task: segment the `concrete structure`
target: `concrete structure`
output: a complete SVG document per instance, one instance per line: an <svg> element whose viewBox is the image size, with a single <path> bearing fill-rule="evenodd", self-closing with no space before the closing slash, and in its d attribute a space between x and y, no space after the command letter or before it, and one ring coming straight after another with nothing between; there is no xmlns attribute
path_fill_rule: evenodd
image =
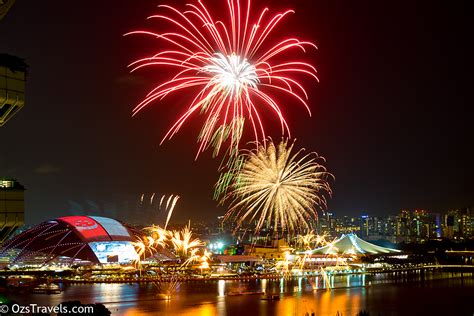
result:
<svg viewBox="0 0 474 316"><path fill-rule="evenodd" d="M0 243L1 243L14 233L17 228L21 227L24 223L24 213L25 209L24 204L24 187L17 181L13 179L5 179L0 178Z"/></svg>

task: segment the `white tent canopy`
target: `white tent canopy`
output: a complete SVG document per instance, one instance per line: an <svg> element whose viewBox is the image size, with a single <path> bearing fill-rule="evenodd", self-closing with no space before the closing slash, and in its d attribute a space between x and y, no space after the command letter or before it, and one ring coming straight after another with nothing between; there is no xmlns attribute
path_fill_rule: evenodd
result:
<svg viewBox="0 0 474 316"><path fill-rule="evenodd" d="M396 253L400 252L400 250L378 246L363 240L354 234L343 234L340 238L329 244L328 245L304 252L310 254L373 254L379 254Z"/></svg>

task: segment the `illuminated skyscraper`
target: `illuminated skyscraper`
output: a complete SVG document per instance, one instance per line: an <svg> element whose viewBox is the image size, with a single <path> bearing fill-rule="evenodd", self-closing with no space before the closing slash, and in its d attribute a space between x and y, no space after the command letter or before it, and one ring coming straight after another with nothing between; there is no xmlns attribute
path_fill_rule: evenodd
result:
<svg viewBox="0 0 474 316"><path fill-rule="evenodd" d="M8 54L0 53L0 128L24 106L25 94L25 86L27 66L23 59ZM4 18L13 5L16 0L0 0L0 21Z"/></svg>
<svg viewBox="0 0 474 316"><path fill-rule="evenodd" d="M4 179L0 178L0 243L7 239L15 230L24 224L24 188L18 181L11 179Z"/></svg>
<svg viewBox="0 0 474 316"><path fill-rule="evenodd" d="M20 58L7 54L0 54L0 128L24 106L25 96L25 87L27 64Z"/></svg>

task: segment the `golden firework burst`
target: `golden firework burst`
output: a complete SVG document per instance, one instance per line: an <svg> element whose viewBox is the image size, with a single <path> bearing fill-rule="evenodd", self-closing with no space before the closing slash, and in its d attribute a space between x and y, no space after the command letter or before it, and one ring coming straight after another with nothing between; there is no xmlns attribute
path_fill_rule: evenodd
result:
<svg viewBox="0 0 474 316"><path fill-rule="evenodd" d="M255 222L255 233L259 232L264 224L276 231L280 229L295 232L311 229L311 220L317 220L317 209L326 209L326 197L331 195L329 180L332 176L318 161L325 160L314 152L303 155L303 149L293 154L294 142L290 144L284 138L276 147L271 139L263 144L258 145L257 149L243 153L245 160L241 168L236 171L229 193L226 197L232 200L230 208L226 215L226 219L236 219L236 231L246 222Z"/></svg>

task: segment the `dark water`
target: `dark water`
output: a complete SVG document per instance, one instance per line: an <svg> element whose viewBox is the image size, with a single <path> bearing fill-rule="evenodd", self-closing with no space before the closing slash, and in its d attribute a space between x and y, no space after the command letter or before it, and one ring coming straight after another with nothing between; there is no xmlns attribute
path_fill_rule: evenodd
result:
<svg viewBox="0 0 474 316"><path fill-rule="evenodd" d="M474 315L474 279L471 274L466 275L442 273L428 273L423 279L419 273L405 274L396 274L358 275L332 277L329 281L334 289L330 291L325 289L322 280L300 278L292 280L211 281L183 283L170 301L157 299L155 287L151 284L103 284L69 285L63 287L64 292L56 295L10 295L10 298L23 304L34 303L52 306L68 300L79 300L83 303L102 302L115 315L193 315L197 316L226 315L250 316L255 315L295 315L302 316L306 313L322 316L329 315L334 316L338 312L345 316L355 315L362 310L366 310L372 315ZM268 293L280 293L281 299L276 301L261 300L259 295L234 296L225 296L230 291L257 291L262 289Z"/></svg>

